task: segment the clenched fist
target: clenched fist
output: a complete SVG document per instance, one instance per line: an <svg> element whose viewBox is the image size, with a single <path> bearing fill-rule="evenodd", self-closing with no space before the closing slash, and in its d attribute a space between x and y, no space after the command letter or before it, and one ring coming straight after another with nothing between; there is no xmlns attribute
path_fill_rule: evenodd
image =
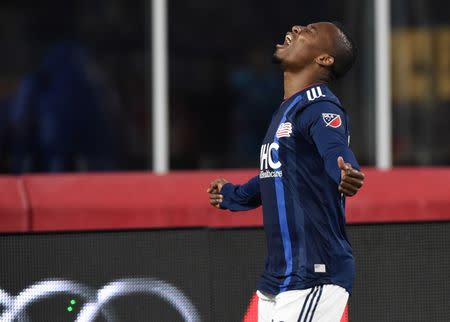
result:
<svg viewBox="0 0 450 322"><path fill-rule="evenodd" d="M220 179L216 179L211 182L209 188L208 187L207 192L209 195L209 199L212 206L220 209L220 204L223 200L223 196L224 195L220 194L222 188L228 181L222 178L218 178Z"/></svg>
<svg viewBox="0 0 450 322"><path fill-rule="evenodd" d="M363 185L365 176L363 172L353 169L350 163L345 163L343 157L338 157L337 161L338 165L341 170L341 181L339 185L339 191L347 196L352 196L356 194Z"/></svg>

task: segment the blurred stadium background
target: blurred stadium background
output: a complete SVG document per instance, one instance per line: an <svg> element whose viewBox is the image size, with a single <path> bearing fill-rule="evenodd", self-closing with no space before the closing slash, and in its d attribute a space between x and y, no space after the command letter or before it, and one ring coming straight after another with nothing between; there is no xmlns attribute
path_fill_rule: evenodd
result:
<svg viewBox="0 0 450 322"><path fill-rule="evenodd" d="M450 167L450 3L443 0L395 0L291 1L121 0L15 1L3 0L0 4L0 174L0 321L255 321L251 299L265 253L260 211L230 215L209 207L205 191L210 180L219 175L238 182L250 178L256 167L260 142L272 114L282 98L282 74L271 62L274 46L294 24L339 20L349 29L359 48L359 58L353 70L333 87L351 116L352 148L369 176L361 194L348 202L348 228L357 259L358 270L354 296L349 301L348 320L360 322L407 321L450 321Z"/></svg>

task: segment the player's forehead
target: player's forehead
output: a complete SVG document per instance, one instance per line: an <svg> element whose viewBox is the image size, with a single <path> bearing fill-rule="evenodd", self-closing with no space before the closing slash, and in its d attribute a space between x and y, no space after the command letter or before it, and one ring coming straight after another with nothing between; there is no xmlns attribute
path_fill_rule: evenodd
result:
<svg viewBox="0 0 450 322"><path fill-rule="evenodd" d="M337 28L333 23L327 22L316 22L308 25L308 27L315 29L318 32L322 34L326 34L331 36L337 32Z"/></svg>
<svg viewBox="0 0 450 322"><path fill-rule="evenodd" d="M329 22L318 22L314 23L308 24L308 28L313 29L315 36L314 38L316 43L322 50L327 51L331 51L335 43L336 38L338 34L338 30L336 26Z"/></svg>

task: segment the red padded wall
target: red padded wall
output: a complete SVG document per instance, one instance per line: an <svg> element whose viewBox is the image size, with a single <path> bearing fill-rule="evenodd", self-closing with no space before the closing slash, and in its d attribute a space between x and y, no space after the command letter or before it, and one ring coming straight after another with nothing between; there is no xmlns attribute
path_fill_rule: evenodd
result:
<svg viewBox="0 0 450 322"><path fill-rule="evenodd" d="M347 218L350 223L391 222L420 221L429 221L450 220L450 168L397 168L389 171L380 171L372 169L365 169L366 175L365 185L358 195L353 198L348 198Z"/></svg>
<svg viewBox="0 0 450 322"><path fill-rule="evenodd" d="M244 182L256 173L256 170L224 170L220 171L174 172L165 176L159 176L149 173L72 174L68 175L43 175L27 176L23 178L25 184L32 210L31 228L36 231L59 230L108 229L163 227L191 227L195 226L216 227L258 226L262 225L261 210L238 213L224 212L209 206L206 191L210 181L217 177L224 177L233 182ZM450 169L409 168L382 172L374 169L365 169L366 177L365 186L355 198L348 198L347 215L349 223L393 222L412 221L450 220Z"/></svg>
<svg viewBox="0 0 450 322"><path fill-rule="evenodd" d="M19 178L15 177L0 177L0 232L23 232L29 229L30 214L29 211L27 195L22 182Z"/></svg>
<svg viewBox="0 0 450 322"><path fill-rule="evenodd" d="M54 230L112 229L125 228L176 227L196 227L200 226L211 227L250 226L261 225L261 217L257 215L259 211L254 211L232 215L228 212L223 212L209 206L206 190L211 180L218 173L206 172L180 172L164 176L158 176L148 173L109 174L38 176L28 176L24 178L32 207L32 228L37 231ZM249 178L248 171L225 171L222 173L234 181L243 181Z"/></svg>

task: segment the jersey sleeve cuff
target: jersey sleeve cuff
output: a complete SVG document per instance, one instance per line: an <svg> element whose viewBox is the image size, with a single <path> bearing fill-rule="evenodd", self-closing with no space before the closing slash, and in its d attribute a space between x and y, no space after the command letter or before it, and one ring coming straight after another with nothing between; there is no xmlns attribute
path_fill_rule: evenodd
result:
<svg viewBox="0 0 450 322"><path fill-rule="evenodd" d="M221 204L220 202L220 208L223 209L229 209L231 200L230 196L234 189L234 185L228 182L229 183L227 183L223 185L220 193L223 195L223 200Z"/></svg>

